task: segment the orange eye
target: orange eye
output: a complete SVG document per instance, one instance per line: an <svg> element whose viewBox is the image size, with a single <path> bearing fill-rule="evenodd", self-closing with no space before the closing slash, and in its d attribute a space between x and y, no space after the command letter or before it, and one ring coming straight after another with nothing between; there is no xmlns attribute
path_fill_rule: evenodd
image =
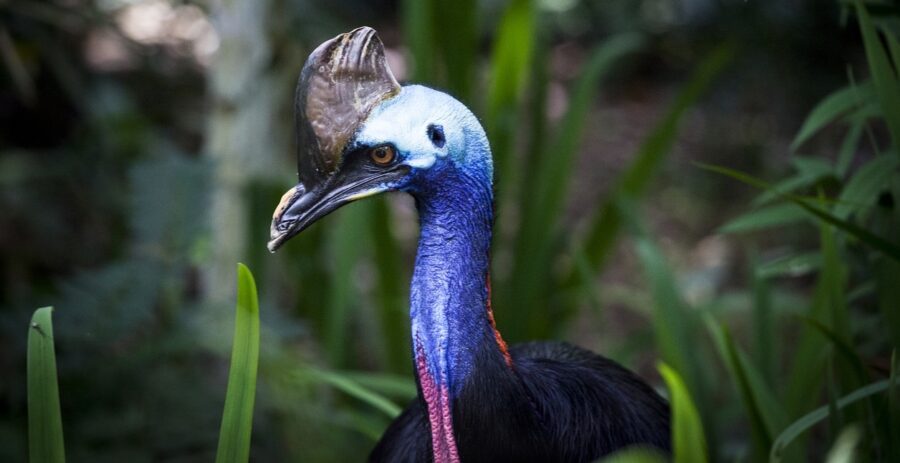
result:
<svg viewBox="0 0 900 463"><path fill-rule="evenodd" d="M384 166L390 164L394 160L395 156L395 152L394 148L388 145L383 145L374 148L370 150L370 156L373 162L379 165Z"/></svg>

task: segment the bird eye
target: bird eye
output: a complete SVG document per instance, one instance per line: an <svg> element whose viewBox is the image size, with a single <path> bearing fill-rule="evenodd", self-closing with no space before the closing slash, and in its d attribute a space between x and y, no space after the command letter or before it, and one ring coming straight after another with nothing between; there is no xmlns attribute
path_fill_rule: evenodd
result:
<svg viewBox="0 0 900 463"><path fill-rule="evenodd" d="M434 124L430 124L427 129L428 136L434 145L438 148L442 148L445 144L445 137L442 125Z"/></svg>
<svg viewBox="0 0 900 463"><path fill-rule="evenodd" d="M395 158L395 151L393 147L389 145L381 145L370 150L369 154L372 161L381 166L385 166L391 163Z"/></svg>

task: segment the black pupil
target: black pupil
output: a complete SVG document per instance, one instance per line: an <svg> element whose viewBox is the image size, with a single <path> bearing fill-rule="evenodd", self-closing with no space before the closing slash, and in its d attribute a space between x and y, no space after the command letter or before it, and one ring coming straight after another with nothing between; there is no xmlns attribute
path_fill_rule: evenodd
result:
<svg viewBox="0 0 900 463"><path fill-rule="evenodd" d="M443 128L441 125L436 124L432 124L428 126L428 135L435 147L442 148L445 144L445 138Z"/></svg>

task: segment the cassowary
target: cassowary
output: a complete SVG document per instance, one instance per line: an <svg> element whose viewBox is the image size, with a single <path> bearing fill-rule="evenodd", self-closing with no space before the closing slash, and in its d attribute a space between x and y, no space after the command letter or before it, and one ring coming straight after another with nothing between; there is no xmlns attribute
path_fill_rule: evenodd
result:
<svg viewBox="0 0 900 463"><path fill-rule="evenodd" d="M399 86L385 62L384 47L373 29L363 27L324 42L309 57L301 73L295 98L299 183L284 195L274 214L268 248L273 251L321 217L347 203L387 191L405 191L414 197L420 220L420 236L411 286L410 309L413 360L419 395L390 426L369 457L372 462L587 462L626 446L641 445L668 452L670 448L668 406L645 382L611 360L571 345L554 342L537 342L508 347L496 328L491 310L489 264L493 216L492 159L486 134L474 115L462 103L444 93L418 85Z"/></svg>

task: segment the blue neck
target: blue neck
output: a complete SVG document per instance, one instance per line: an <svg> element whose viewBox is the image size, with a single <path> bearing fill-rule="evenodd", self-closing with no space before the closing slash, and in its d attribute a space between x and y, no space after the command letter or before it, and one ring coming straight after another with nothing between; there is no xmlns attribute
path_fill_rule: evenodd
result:
<svg viewBox="0 0 900 463"><path fill-rule="evenodd" d="M483 355L486 348L501 356L489 311L489 291L488 286L493 200L490 172L483 169L462 169L449 162L428 173L429 178L413 191L419 211L421 226L417 258L411 286L411 316L414 353L419 371L424 365L438 388L448 390L450 398L456 397L468 377L472 374L477 355Z"/></svg>

